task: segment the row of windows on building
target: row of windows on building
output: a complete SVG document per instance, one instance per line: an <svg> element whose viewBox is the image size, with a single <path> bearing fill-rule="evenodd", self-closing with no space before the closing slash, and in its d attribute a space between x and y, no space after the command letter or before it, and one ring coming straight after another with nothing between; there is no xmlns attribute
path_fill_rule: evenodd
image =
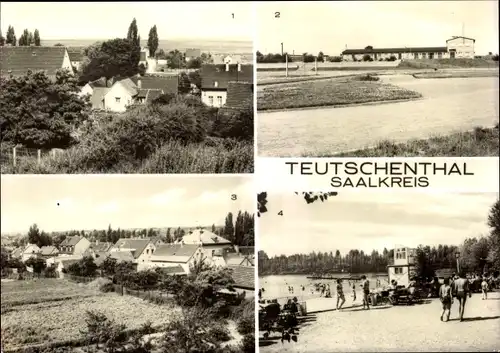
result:
<svg viewBox="0 0 500 353"><path fill-rule="evenodd" d="M209 105L213 106L214 104L214 96L208 96L209 101ZM222 104L222 96L217 96L217 102L218 106L221 106Z"/></svg>

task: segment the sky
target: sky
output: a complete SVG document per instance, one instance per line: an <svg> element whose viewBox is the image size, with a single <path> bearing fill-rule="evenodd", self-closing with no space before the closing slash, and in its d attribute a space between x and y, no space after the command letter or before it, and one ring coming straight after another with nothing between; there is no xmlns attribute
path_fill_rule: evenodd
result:
<svg viewBox="0 0 500 353"><path fill-rule="evenodd" d="M342 192L324 202L306 203L302 196L294 193L268 193L268 212L263 214L258 219L258 247L270 256L289 255L300 253L340 251L343 255L351 249L357 249L370 253L374 250L392 249L398 246L416 247L421 244L430 246L442 244L459 245L464 239L488 234L487 218L491 207L498 198L498 193L469 194L437 193L377 192ZM277 215L282 210L283 216Z"/></svg>
<svg viewBox="0 0 500 353"><path fill-rule="evenodd" d="M38 29L42 39L106 39L126 36L131 21L136 18L141 39L147 39L150 28L156 24L160 40L184 38L196 38L242 40L251 40L253 35L252 25L254 16L254 11L251 3L185 2L142 2L40 2L36 3L22 2L2 2L0 20L2 32L4 36L9 25L13 25L18 39L25 27L32 31Z"/></svg>
<svg viewBox="0 0 500 353"><path fill-rule="evenodd" d="M186 227L222 225L228 212L236 213L240 210L254 213L256 200L251 177L229 176L198 176L194 175L164 176L110 176L86 175L82 176L1 176L1 233L26 232L34 222L44 231L50 231L106 229L110 223L115 228L126 228ZM232 194L236 195L236 200L232 200Z"/></svg>
<svg viewBox="0 0 500 353"><path fill-rule="evenodd" d="M257 49L264 53L277 53L281 51L281 42L284 42L284 51L297 54L308 52L316 55L320 51L330 55L338 55L347 48L352 49L363 48L370 45L376 48L393 47L446 46L446 40L455 35L462 36L462 22L465 36L476 39L475 48L476 55L484 55L491 51L498 53L499 40L498 33L498 1L339 1L317 2L259 2L256 12L258 22L258 32L255 45ZM275 12L280 12L280 18L275 18Z"/></svg>

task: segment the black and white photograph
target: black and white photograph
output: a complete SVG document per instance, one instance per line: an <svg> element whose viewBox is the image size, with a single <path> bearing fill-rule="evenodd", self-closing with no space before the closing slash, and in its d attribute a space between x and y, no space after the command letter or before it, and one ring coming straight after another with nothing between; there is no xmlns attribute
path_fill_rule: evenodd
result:
<svg viewBox="0 0 500 353"><path fill-rule="evenodd" d="M2 176L1 215L1 352L63 352L194 353L255 353L255 284L254 228L255 196L252 178L241 176L214 177L196 176L161 177L151 176L47 176Z"/></svg>
<svg viewBox="0 0 500 353"><path fill-rule="evenodd" d="M212 173L253 173L254 160L253 87L253 3L227 2L222 3L192 2L46 2L42 3L2 2L0 24L0 90L1 174L83 174L106 173L165 174Z"/></svg>
<svg viewBox="0 0 500 353"><path fill-rule="evenodd" d="M329 2L269 2L257 4L257 34L255 40L256 54L258 155L264 157L456 157L499 156L499 132L498 1L333 1Z"/></svg>
<svg viewBox="0 0 500 353"><path fill-rule="evenodd" d="M263 353L278 352L320 353L325 352L495 352L500 340L500 204L498 193L464 193L352 192L348 193L320 192L265 192L259 194L258 245L259 351Z"/></svg>

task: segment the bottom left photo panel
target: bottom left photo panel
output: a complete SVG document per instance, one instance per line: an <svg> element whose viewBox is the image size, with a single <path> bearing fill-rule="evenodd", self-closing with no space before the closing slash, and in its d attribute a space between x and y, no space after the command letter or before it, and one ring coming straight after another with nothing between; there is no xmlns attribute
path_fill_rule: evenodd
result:
<svg viewBox="0 0 500 353"><path fill-rule="evenodd" d="M1 176L1 352L126 352L133 353L161 352L170 353L197 352L218 353L255 352L255 260L254 241L256 200L252 176L199 176L195 175L151 176Z"/></svg>

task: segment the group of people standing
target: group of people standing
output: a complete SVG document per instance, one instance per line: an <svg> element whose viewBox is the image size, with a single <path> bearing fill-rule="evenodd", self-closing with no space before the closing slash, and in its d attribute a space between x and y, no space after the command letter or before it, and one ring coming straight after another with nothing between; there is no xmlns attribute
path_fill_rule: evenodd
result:
<svg viewBox="0 0 500 353"><path fill-rule="evenodd" d="M369 299L370 289L370 284L368 279L363 275L361 278L361 282L360 287L362 288L363 298L363 309L370 309ZM336 288L337 298L336 309L340 310L346 302L343 285L343 279L339 278L336 281ZM319 284L316 289L320 291L320 297L330 298L332 297L330 288L330 284ZM352 290L352 294L353 302L355 302L357 298L356 291L356 282L354 279L353 281L349 280L349 286Z"/></svg>
<svg viewBox="0 0 500 353"><path fill-rule="evenodd" d="M467 299L472 296L472 291L470 287L470 281L466 277L464 273L459 274L461 275L454 275L450 278L445 278L444 283L439 290L439 296L442 306L441 321L445 321L444 318L446 313L446 321L449 321L451 312L451 307L454 302L455 297L459 303L459 320L463 322L464 311ZM482 300L487 299L488 283L484 276L481 283Z"/></svg>

